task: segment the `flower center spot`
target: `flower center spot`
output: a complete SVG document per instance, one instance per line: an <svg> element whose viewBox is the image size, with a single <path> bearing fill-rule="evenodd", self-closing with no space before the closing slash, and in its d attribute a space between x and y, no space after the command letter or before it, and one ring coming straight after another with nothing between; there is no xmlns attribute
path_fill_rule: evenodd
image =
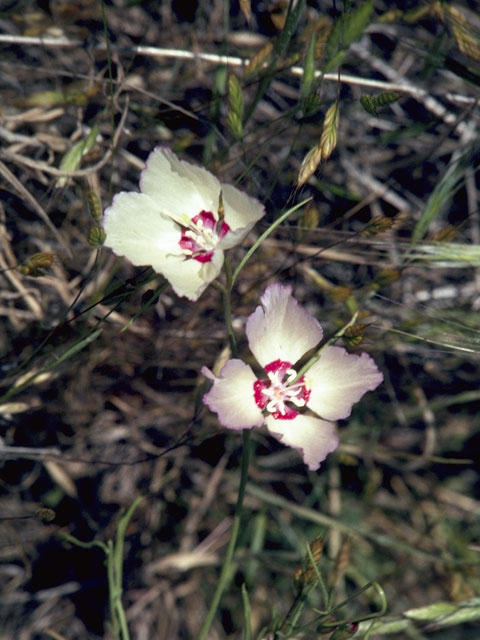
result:
<svg viewBox="0 0 480 640"><path fill-rule="evenodd" d="M179 245L183 253L186 258L191 258L203 263L211 261L215 250L220 241L230 229L228 225L224 222L215 218L212 212L208 211L202 211L190 220L190 224L186 227L182 228Z"/></svg>
<svg viewBox="0 0 480 640"><path fill-rule="evenodd" d="M310 396L310 391L306 384L304 376L295 382L293 382L298 373L292 368L291 363L279 360L275 360L264 368L267 375L267 380L257 380L254 384L254 395L255 401L258 407L273 415L277 419L292 419L299 413L291 405L300 409L305 406Z"/></svg>

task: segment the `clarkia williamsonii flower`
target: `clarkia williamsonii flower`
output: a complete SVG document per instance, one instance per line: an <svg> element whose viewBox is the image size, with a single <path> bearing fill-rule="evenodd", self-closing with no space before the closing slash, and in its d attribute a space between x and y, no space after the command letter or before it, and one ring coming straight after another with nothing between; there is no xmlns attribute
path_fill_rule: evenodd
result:
<svg viewBox="0 0 480 640"><path fill-rule="evenodd" d="M155 271L164 275L178 295L196 300L210 283L219 275L224 259L224 251L240 243L252 227L264 214L264 207L255 199L250 197L231 185L220 183L217 178L205 169L179 160L170 149L158 147L150 154L140 179L140 192L121 192L115 196L112 205L105 211L104 226L106 234L105 244L113 249L117 254L126 256L134 265L151 265Z"/></svg>
<svg viewBox="0 0 480 640"><path fill-rule="evenodd" d="M354 404L369 390L374 390L384 379L370 356L365 353L358 355L350 354L342 347L326 346L321 352L320 357L298 381L295 365L309 350L318 345L323 334L320 324L293 299L291 287L278 284L268 286L261 299L261 304L247 320L246 331L250 349L264 370L264 375L258 378L249 365L238 359L231 359L225 364L217 377L205 366L201 372L213 382L210 391L204 395L203 401L218 417L220 424L231 429L247 429L265 424L271 433L283 443L299 451L310 470L316 470L328 454L337 448L338 442L335 426L331 421L348 417ZM314 417L311 412L321 417Z"/></svg>

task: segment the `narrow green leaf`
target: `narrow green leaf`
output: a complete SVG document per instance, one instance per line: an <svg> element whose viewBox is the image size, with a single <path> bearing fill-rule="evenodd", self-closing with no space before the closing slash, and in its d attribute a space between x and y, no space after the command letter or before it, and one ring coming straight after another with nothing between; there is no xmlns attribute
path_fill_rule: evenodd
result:
<svg viewBox="0 0 480 640"><path fill-rule="evenodd" d="M297 0L297 2L290 1L284 28L275 40L271 60L259 85L255 96L245 116L244 123L249 121L255 109L267 90L274 76L275 70L277 63L286 50L291 39L292 39L297 28L300 17L305 5L306 0Z"/></svg>
<svg viewBox="0 0 480 640"><path fill-rule="evenodd" d="M455 267L459 268L461 267L480 266L480 246L457 243L438 243L415 245L414 249L407 255L408 259L415 259L430 262L439 263L438 267L444 265L452 268Z"/></svg>
<svg viewBox="0 0 480 640"><path fill-rule="evenodd" d="M409 610L405 611L403 615L408 618L418 621L423 621L433 622L456 611L458 607L454 604L442 602L437 602L424 607Z"/></svg>
<svg viewBox="0 0 480 640"><path fill-rule="evenodd" d="M480 618L480 606L468 606L463 606L444 619L438 622L439 626L443 627L447 627L462 624L469 622L477 622Z"/></svg>
<svg viewBox="0 0 480 640"><path fill-rule="evenodd" d="M82 156L90 150L94 145L99 132L99 126L95 125L87 136L73 145L66 153L63 157L60 163L59 168L64 171L68 172L77 170L80 167ZM61 177L56 180L56 187L63 187L69 178Z"/></svg>
<svg viewBox="0 0 480 640"><path fill-rule="evenodd" d="M360 99L360 103L366 112L373 115L377 116L377 108L384 107L395 102L400 98L400 94L393 92L383 92L374 96L367 94L362 95Z"/></svg>
<svg viewBox="0 0 480 640"><path fill-rule="evenodd" d="M242 602L243 606L244 622L244 640L252 640L251 617L251 609L247 590L244 582L241 587Z"/></svg>
<svg viewBox="0 0 480 640"><path fill-rule="evenodd" d="M450 164L445 173L436 186L430 196L426 204L425 208L412 233L412 244L419 242L427 233L430 225L434 219L447 209L454 195L460 187L460 182L466 167L470 154L468 151L453 163Z"/></svg>
<svg viewBox="0 0 480 640"><path fill-rule="evenodd" d="M313 33L308 43L305 55L301 92L302 99L306 97L311 93L315 76L315 65L316 43L316 34Z"/></svg>
<svg viewBox="0 0 480 640"><path fill-rule="evenodd" d="M349 46L358 39L359 39L370 22L370 18L374 4L374 0L368 0L365 2L361 2L358 8L357 8L349 14L345 14L345 18L343 26L343 31L342 35L344 48Z"/></svg>
<svg viewBox="0 0 480 640"><path fill-rule="evenodd" d="M338 66L346 55L346 51L351 44L360 38L369 23L374 4L374 0L368 0L365 2L361 2L359 6L349 13L345 13L337 19L330 33L326 46L326 56L327 62L325 66L325 71L330 71Z"/></svg>

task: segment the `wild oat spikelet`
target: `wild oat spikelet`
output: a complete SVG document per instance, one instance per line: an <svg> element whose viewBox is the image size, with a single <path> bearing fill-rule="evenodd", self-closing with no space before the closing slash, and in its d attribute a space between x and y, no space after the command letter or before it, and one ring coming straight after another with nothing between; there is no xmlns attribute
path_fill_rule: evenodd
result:
<svg viewBox="0 0 480 640"><path fill-rule="evenodd" d="M228 76L228 104L229 108L227 117L228 125L234 136L239 139L243 136L243 126L242 122L244 109L244 103L242 89L236 76L232 74Z"/></svg>
<svg viewBox="0 0 480 640"><path fill-rule="evenodd" d="M337 135L339 119L339 113L338 104L337 102L330 106L324 118L322 134L319 143L309 151L302 162L297 179L297 186L299 187L306 183L316 170L320 162L327 160L330 156L337 144Z"/></svg>
<svg viewBox="0 0 480 640"><path fill-rule="evenodd" d="M51 266L55 258L55 254L48 252L40 252L32 255L23 263L17 266L16 268L20 273L34 277L40 276L44 274L43 270Z"/></svg>
<svg viewBox="0 0 480 640"><path fill-rule="evenodd" d="M452 225L448 225L441 229L431 237L431 242L453 242L458 233L459 229Z"/></svg>
<svg viewBox="0 0 480 640"><path fill-rule="evenodd" d="M239 5L242 12L247 22L250 23L251 21L252 14L251 1L249 0L239 0Z"/></svg>
<svg viewBox="0 0 480 640"><path fill-rule="evenodd" d="M96 248L100 248L104 243L106 238L106 234L103 228L99 226L93 226L89 229L88 238L88 242L91 247Z"/></svg>
<svg viewBox="0 0 480 640"><path fill-rule="evenodd" d="M297 568L294 574L294 578L297 583L306 584L314 582L317 578L317 573L311 562L311 558L309 554L306 554L305 562L309 565L305 570L301 567ZM319 537L310 543L309 546L315 566L317 565L323 553L323 542Z"/></svg>
<svg viewBox="0 0 480 640"><path fill-rule="evenodd" d="M268 60L273 50L273 42L269 41L262 47L248 63L245 68L244 73L245 76L251 75L264 65Z"/></svg>
<svg viewBox="0 0 480 640"><path fill-rule="evenodd" d="M306 183L313 174L317 168L320 163L321 159L321 151L318 144L311 149L304 158L301 165L298 175L297 180L297 186L299 187Z"/></svg>
<svg viewBox="0 0 480 640"><path fill-rule="evenodd" d="M456 8L447 3L440 3L438 1L435 5L435 11L440 20L448 25L454 36L458 49L464 54L476 61L480 61L480 36L479 32L475 30L462 13Z"/></svg>
<svg viewBox="0 0 480 640"><path fill-rule="evenodd" d="M364 229L359 233L363 237L367 237L367 238L384 233L392 229L395 223L395 219L384 216L374 216L370 221Z"/></svg>
<svg viewBox="0 0 480 640"><path fill-rule="evenodd" d="M339 108L338 101L329 107L325 116L322 133L320 141L320 146L322 154L322 162L328 159L336 146L337 142L337 138L339 118Z"/></svg>
<svg viewBox="0 0 480 640"><path fill-rule="evenodd" d="M95 191L89 190L86 195L90 214L93 220L98 224L101 220L103 215L103 211L100 199Z"/></svg>
<svg viewBox="0 0 480 640"><path fill-rule="evenodd" d="M376 116L378 108L387 106L395 102L400 98L400 94L396 92L382 92L376 95L365 94L360 97L360 102L365 111L370 114Z"/></svg>

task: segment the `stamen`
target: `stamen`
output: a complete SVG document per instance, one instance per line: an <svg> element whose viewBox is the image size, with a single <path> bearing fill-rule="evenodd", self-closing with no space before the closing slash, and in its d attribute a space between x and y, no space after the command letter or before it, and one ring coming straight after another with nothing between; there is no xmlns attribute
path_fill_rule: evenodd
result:
<svg viewBox="0 0 480 640"><path fill-rule="evenodd" d="M192 258L202 263L211 261L215 250L219 242L231 228L223 221L216 220L212 212L206 211L201 211L198 215L192 218L189 222L188 226L182 229L179 245L186 258Z"/></svg>
<svg viewBox="0 0 480 640"><path fill-rule="evenodd" d="M307 387L303 377L293 383L298 373L292 368L290 363L279 360L276 360L266 366L267 380L257 380L254 384L254 398L257 405L278 419L292 419L299 413L289 405L301 408L305 406L310 395L310 391Z"/></svg>

